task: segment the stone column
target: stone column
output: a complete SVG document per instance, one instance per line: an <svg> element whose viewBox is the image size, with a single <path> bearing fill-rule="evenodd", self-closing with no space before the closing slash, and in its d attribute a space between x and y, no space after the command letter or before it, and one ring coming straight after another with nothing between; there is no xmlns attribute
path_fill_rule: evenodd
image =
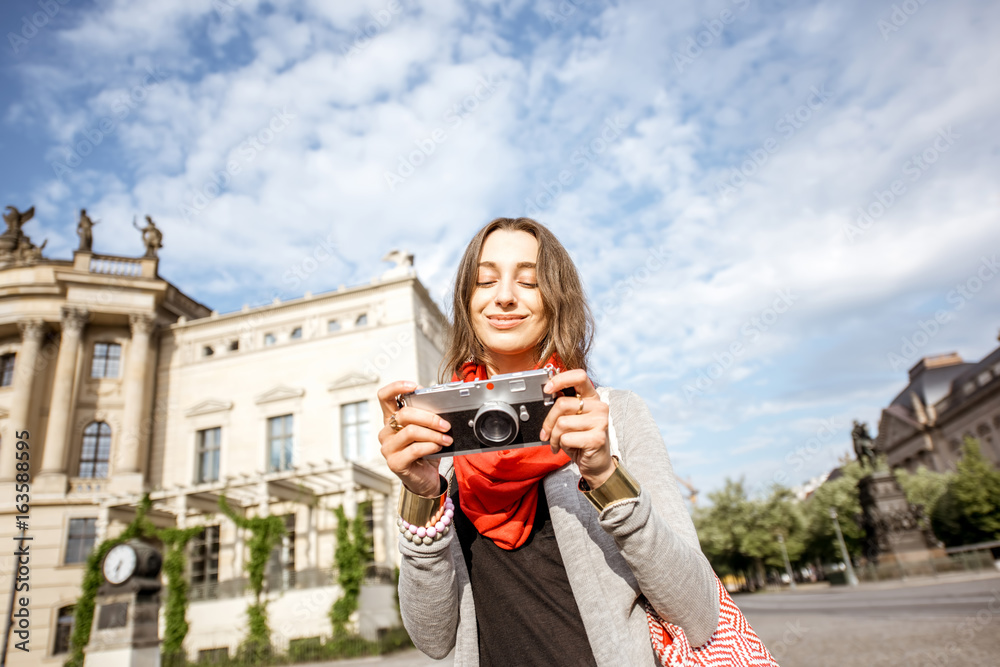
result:
<svg viewBox="0 0 1000 667"><path fill-rule="evenodd" d="M244 567L244 544L243 529L234 523L234 532L233 565L231 578L235 579L245 576Z"/></svg>
<svg viewBox="0 0 1000 667"><path fill-rule="evenodd" d="M129 318L131 330L131 339L122 387L124 400L122 431L118 438L113 474L139 475L137 492L141 492L142 482L142 465L144 461L143 451L149 434L149 429L143 429L143 415L147 408L145 392L147 363L149 356L151 335L155 328L155 316L144 314L131 314Z"/></svg>
<svg viewBox="0 0 1000 667"><path fill-rule="evenodd" d="M308 523L308 539L307 543L308 553L308 558L307 565L309 569L314 569L318 567L319 563L318 552L317 507L310 505L308 508L308 513L307 517Z"/></svg>
<svg viewBox="0 0 1000 667"><path fill-rule="evenodd" d="M373 523L373 558L379 565L388 561L388 537L395 537L396 531L388 531L388 526L395 520L387 514L388 504L386 497L379 493L374 493L372 501Z"/></svg>
<svg viewBox="0 0 1000 667"><path fill-rule="evenodd" d="M89 317L88 310L63 306L62 311L60 345L58 354L42 462L42 469L36 481L36 490L45 493L66 493L66 454L73 406L74 388L82 331Z"/></svg>
<svg viewBox="0 0 1000 667"><path fill-rule="evenodd" d="M0 465L0 483L14 481L16 472L13 444L17 441L16 434L24 430L29 430L32 458L38 456L41 443L37 439L39 434L32 429L34 425L30 423L29 414L37 369L38 357L45 331L44 321L37 319L25 319L18 322L21 331L22 341L15 358L14 391L9 415L7 433L3 434L5 442L11 444L4 447Z"/></svg>
<svg viewBox="0 0 1000 667"><path fill-rule="evenodd" d="M98 512L98 516L95 527L96 531L95 544L98 545L106 539L108 535L108 531L110 524L110 508L106 503L102 503Z"/></svg>

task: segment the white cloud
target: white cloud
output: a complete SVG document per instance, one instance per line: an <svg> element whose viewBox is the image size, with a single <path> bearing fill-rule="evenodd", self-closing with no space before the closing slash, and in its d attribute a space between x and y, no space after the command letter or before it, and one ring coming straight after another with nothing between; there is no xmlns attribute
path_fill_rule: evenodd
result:
<svg viewBox="0 0 1000 667"><path fill-rule="evenodd" d="M677 466L707 491L741 469L767 470L769 454L812 419L854 414L871 422L906 377L888 366L886 355L1000 244L995 220L1000 90L993 83L1000 59L987 28L1000 11L992 2L927 5L887 42L877 31L875 10L860 2L789 7L766 16L752 3L687 65L679 69L673 56L729 3L687 6L582 4L562 22L550 25L545 15L559 4L400 3L396 13L387 2L305 2L275 6L244 0L227 13L194 2L102 2L57 32L53 57L18 65L24 93L7 105L6 130L44 132L49 162L63 156L154 68L165 74L82 162L60 181L47 171L27 181L53 256L68 256L79 207L103 221L94 234L98 251L139 254L131 216L150 213L165 231L161 274L223 312L256 301L364 282L383 270L378 258L392 246L415 252L420 277L443 305L460 251L475 229L496 215L521 215L531 201L576 258L601 323L593 363L601 381L643 394L660 423ZM988 285L928 347L974 355L990 350L1000 301L999 282ZM899 178L907 187L863 234L849 240L843 229ZM906 162L933 146L938 130L951 127L960 137L913 181ZM692 402L683 392L736 344L743 345L737 359ZM332 236L338 251L314 273L299 279L293 272L317 243ZM246 150L283 108L295 116L259 150ZM794 303L768 323L779 290L795 293ZM420 163L392 190L385 172L400 172L400 160ZM722 201L718 187L749 163L735 192ZM234 159L240 168L221 188L212 184ZM190 221L182 214L199 193L206 204ZM609 119L625 129L599 142ZM500 81L483 95L481 77ZM819 105L814 88L830 92Z"/></svg>

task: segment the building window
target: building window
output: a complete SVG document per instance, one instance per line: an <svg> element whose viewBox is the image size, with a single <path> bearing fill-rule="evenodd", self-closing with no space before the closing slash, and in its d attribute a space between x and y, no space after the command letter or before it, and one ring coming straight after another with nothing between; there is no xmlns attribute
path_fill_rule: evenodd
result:
<svg viewBox="0 0 1000 667"><path fill-rule="evenodd" d="M264 337L264 346L272 346L275 342L275 336L271 333L266 333Z"/></svg>
<svg viewBox="0 0 1000 667"><path fill-rule="evenodd" d="M15 361L15 354L10 353L0 356L0 386L11 386L13 382L14 367Z"/></svg>
<svg viewBox="0 0 1000 667"><path fill-rule="evenodd" d="M95 344L91 372L91 377L96 378L115 378L119 376L119 370L121 355L121 345L117 343L111 343L99 342Z"/></svg>
<svg viewBox="0 0 1000 667"><path fill-rule="evenodd" d="M92 422L84 429L78 476L85 478L104 478L108 477L111 440L111 428L106 422Z"/></svg>
<svg viewBox="0 0 1000 667"><path fill-rule="evenodd" d="M362 519L364 527L365 542L364 545L365 550L364 559L365 564L366 563L375 561L374 552L374 528L375 524L373 506L373 502L369 500L358 504L358 512Z"/></svg>
<svg viewBox="0 0 1000 667"><path fill-rule="evenodd" d="M87 557L94 546L96 538L96 518L69 519L69 526L64 564L84 563Z"/></svg>
<svg viewBox="0 0 1000 667"><path fill-rule="evenodd" d="M220 539L220 526L205 526L202 533L192 539L190 543L190 584L197 585L218 582Z"/></svg>
<svg viewBox="0 0 1000 667"><path fill-rule="evenodd" d="M207 345L203 347L203 356L207 356L206 357L214 355L214 349L210 346Z"/></svg>
<svg viewBox="0 0 1000 667"><path fill-rule="evenodd" d="M355 326L361 327L368 325L368 319L367 314L362 314L357 317L355 322Z"/></svg>
<svg viewBox="0 0 1000 667"><path fill-rule="evenodd" d="M302 336L302 327L297 327L293 329L290 335L290 339L300 339Z"/></svg>
<svg viewBox="0 0 1000 667"><path fill-rule="evenodd" d="M229 346L229 350L232 351L238 351L239 347L239 342L238 340L234 340L230 342Z"/></svg>
<svg viewBox="0 0 1000 667"><path fill-rule="evenodd" d="M68 653L70 649L70 641L74 625L75 604L70 606L61 607L58 612L53 650L53 655Z"/></svg>
<svg viewBox="0 0 1000 667"><path fill-rule="evenodd" d="M335 332L341 330L341 325L339 321L334 319L328 321L328 332Z"/></svg>
<svg viewBox="0 0 1000 667"><path fill-rule="evenodd" d="M268 419L269 459L268 463L269 471L288 470L292 468L292 438L293 416L289 414Z"/></svg>
<svg viewBox="0 0 1000 667"><path fill-rule="evenodd" d="M341 405L341 437L343 458L347 461L358 461L367 459L369 455L367 451L370 427L368 401L363 401Z"/></svg>
<svg viewBox="0 0 1000 667"><path fill-rule="evenodd" d="M197 431L196 455L197 461L197 470L196 483L216 481L219 479L219 471L221 432L221 427L216 427Z"/></svg>
<svg viewBox="0 0 1000 667"><path fill-rule="evenodd" d="M285 533L281 542L272 548L268 564L269 576L269 583L271 587L283 590L293 586L296 568L295 564L296 518L295 514L288 514L283 517L285 528Z"/></svg>

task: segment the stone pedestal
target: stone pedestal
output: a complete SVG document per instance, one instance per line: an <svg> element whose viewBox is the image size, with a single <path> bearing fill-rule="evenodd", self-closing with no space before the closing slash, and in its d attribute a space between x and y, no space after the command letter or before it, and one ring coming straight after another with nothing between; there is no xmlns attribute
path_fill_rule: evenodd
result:
<svg viewBox="0 0 1000 667"><path fill-rule="evenodd" d="M90 641L85 650L85 667L159 667L161 663L161 651L158 630L159 606L159 581L143 586L136 585L117 587L102 586L96 604Z"/></svg>
<svg viewBox="0 0 1000 667"><path fill-rule="evenodd" d="M945 555L930 530L921 508L910 505L891 472L879 471L862 478L859 483L859 497L862 508L859 524L866 530L866 542L865 555L869 561L881 564L901 562L925 561Z"/></svg>
<svg viewBox="0 0 1000 667"><path fill-rule="evenodd" d="M85 649L84 667L161 667L161 650L159 632L160 589L159 572L162 558L157 550L137 540L127 542L135 549L134 574L122 583L114 584L106 579L98 591L89 643Z"/></svg>

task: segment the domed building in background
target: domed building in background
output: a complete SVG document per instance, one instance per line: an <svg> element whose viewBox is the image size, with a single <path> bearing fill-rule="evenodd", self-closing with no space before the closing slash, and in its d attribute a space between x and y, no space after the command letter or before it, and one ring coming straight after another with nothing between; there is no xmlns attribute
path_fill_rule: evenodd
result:
<svg viewBox="0 0 1000 667"><path fill-rule="evenodd" d="M978 362L966 362L956 353L924 357L909 370L909 383L881 413L875 448L887 455L890 468L902 467L913 473L921 465L933 471L943 472L956 469L965 435L978 438L984 456L1000 467L1000 346Z"/></svg>

